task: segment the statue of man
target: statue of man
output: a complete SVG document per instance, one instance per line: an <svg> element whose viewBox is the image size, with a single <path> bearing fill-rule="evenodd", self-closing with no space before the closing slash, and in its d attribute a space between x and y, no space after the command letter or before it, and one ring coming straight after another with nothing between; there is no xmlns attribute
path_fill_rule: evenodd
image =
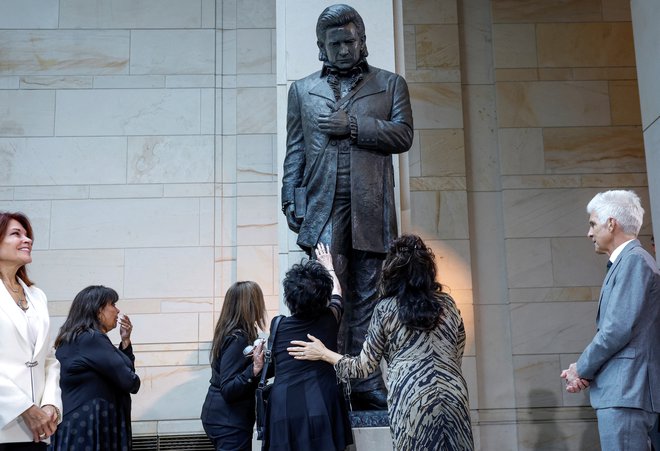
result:
<svg viewBox="0 0 660 451"><path fill-rule="evenodd" d="M326 8L318 18L316 29L319 58L324 64L321 70L293 83L289 91L287 122L287 151L283 166L282 209L290 229L298 234L297 244L308 253L320 242L329 243L334 260L334 267L343 290L345 311L339 334L339 352L356 355L360 353L378 295L377 289L382 263L389 244L397 235L392 155L408 151L413 141L413 121L407 84L402 76L368 65L364 22L357 11L350 6L339 4ZM353 407L360 410L386 408L386 392L380 371L368 378L351 382Z"/></svg>

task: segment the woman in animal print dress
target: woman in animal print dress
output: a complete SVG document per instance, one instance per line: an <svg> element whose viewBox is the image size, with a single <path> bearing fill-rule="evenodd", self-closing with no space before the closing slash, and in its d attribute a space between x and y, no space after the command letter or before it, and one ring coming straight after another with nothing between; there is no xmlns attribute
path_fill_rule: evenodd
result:
<svg viewBox="0 0 660 451"><path fill-rule="evenodd" d="M419 237L407 234L395 240L391 245L384 263L380 284L381 299L375 309L363 348L359 356L343 356L326 348L321 341L309 335L310 342L292 341L288 351L294 358L302 360L323 360L334 365L339 378L347 383L350 378L364 377L378 367L382 357L387 361L388 407L391 433L395 450L404 451L415 450L470 451L474 449L466 384L461 371L461 363L465 341L465 332L462 319L454 301L436 280L435 256Z"/></svg>

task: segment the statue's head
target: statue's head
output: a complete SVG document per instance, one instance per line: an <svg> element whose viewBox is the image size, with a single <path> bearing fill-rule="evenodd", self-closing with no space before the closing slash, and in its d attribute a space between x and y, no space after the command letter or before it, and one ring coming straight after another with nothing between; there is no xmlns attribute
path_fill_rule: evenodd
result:
<svg viewBox="0 0 660 451"><path fill-rule="evenodd" d="M368 55L364 22L358 12L350 6L343 4L338 4L327 7L320 15L316 25L317 43L319 50L319 59L341 70L346 70L351 68Z"/></svg>

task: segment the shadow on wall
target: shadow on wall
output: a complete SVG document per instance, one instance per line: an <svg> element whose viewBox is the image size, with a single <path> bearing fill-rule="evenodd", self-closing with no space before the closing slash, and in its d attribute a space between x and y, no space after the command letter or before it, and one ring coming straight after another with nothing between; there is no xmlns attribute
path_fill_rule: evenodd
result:
<svg viewBox="0 0 660 451"><path fill-rule="evenodd" d="M567 418L556 418L557 409L553 407L532 409L531 418L532 424L529 439L529 448L520 448L536 451L600 451L597 427L594 419L591 414L584 416L580 415ZM530 405L538 404L540 399L544 406L557 406L561 403L553 391L544 389L534 389L529 392Z"/></svg>

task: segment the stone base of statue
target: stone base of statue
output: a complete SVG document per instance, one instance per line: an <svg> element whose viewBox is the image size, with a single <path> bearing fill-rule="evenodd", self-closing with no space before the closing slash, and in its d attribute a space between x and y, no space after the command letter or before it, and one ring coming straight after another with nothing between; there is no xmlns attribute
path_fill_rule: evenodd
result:
<svg viewBox="0 0 660 451"><path fill-rule="evenodd" d="M362 410L360 411L353 411L349 413L350 420L352 428L382 427L389 427L388 411L384 410Z"/></svg>

